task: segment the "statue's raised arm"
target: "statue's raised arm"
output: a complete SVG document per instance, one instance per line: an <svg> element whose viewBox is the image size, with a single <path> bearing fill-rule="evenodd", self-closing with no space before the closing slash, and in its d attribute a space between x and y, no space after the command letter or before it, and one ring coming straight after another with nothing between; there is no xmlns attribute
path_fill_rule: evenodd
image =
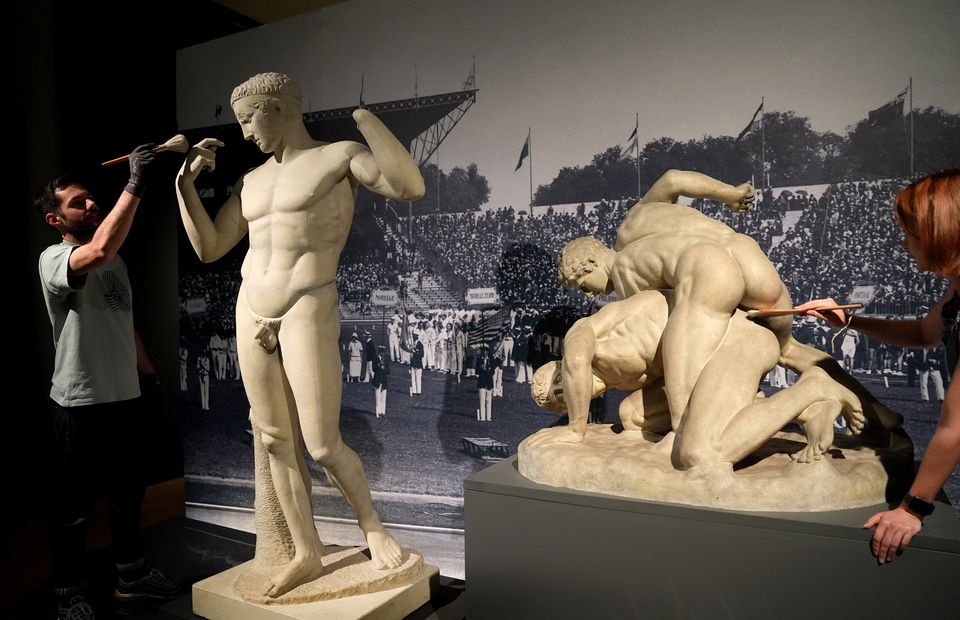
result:
<svg viewBox="0 0 960 620"><path fill-rule="evenodd" d="M705 198L725 203L734 212L749 210L754 205L755 190L748 182L734 186L698 172L671 169L665 172L653 185L639 202L643 204L656 202L665 203L676 203L680 196L691 198Z"/></svg>
<svg viewBox="0 0 960 620"><path fill-rule="evenodd" d="M350 159L350 172L358 183L377 193L397 200L412 201L423 197L425 190L424 182L416 163L407 150L381 121L372 113L365 109L357 109L352 113L357 125L369 146L369 150L362 147L349 149Z"/></svg>

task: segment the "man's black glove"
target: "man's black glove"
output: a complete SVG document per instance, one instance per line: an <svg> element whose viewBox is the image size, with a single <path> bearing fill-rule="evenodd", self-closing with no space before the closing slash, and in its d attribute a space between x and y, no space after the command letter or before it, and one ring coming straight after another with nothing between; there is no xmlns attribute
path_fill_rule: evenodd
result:
<svg viewBox="0 0 960 620"><path fill-rule="evenodd" d="M125 190L134 196L141 197L145 188L147 177L147 172L151 164L156 158L156 154L153 150L156 145L152 143L137 146L129 155L129 161L130 175Z"/></svg>

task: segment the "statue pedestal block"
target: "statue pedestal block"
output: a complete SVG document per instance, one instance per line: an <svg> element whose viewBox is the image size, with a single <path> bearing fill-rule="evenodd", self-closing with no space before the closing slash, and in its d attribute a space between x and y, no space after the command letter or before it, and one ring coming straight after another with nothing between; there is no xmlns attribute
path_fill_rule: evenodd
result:
<svg viewBox="0 0 960 620"><path fill-rule="evenodd" d="M439 573L437 567L425 564L420 567L419 577L407 585L370 593L358 594L335 599L289 604L259 604L246 601L235 592L234 586L239 576L248 570L251 561L235 567L201 581L193 585L193 613L209 620L233 620L239 618L254 620L327 620L395 620L403 618L430 600L431 583Z"/></svg>
<svg viewBox="0 0 960 620"><path fill-rule="evenodd" d="M861 528L867 518L885 505L818 513L739 512L609 496L540 485L520 476L514 456L465 480L466 582L469 586L468 617L472 620L533 617L556 618L608 617L686 618L727 617L735 618L884 617L954 618L958 606L954 594L960 567L960 523L951 506L941 503L906 552L891 563L879 566L869 553L870 532Z"/></svg>

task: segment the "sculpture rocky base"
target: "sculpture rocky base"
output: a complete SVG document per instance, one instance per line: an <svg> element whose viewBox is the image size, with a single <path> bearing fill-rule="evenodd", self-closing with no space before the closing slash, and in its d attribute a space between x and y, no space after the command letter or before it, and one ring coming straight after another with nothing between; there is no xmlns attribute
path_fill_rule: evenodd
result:
<svg viewBox="0 0 960 620"><path fill-rule="evenodd" d="M895 434L888 448L869 447L859 437L837 436L833 446L820 461L805 464L794 461L790 456L806 446L806 438L800 433L779 432L756 452L735 467L723 463L715 468L679 471L670 463L674 433L664 436L636 431L623 431L611 425L589 425L583 443L577 444L544 442L544 436L568 434L564 427L543 429L520 443L518 454L519 473L532 481L552 486L644 499L735 510L805 512L839 510L883 503L891 495L890 484L912 475L913 451L909 439Z"/></svg>
<svg viewBox="0 0 960 620"><path fill-rule="evenodd" d="M193 612L209 619L251 618L308 618L325 617L350 618L402 618L428 601L430 597L430 579L438 572L436 567L424 564L420 554L404 549L404 562L397 569L381 570L375 568L362 547L344 549L326 554L323 561L329 572L317 579L294 589L280 597L272 598L261 595L268 575L257 570L253 560L195 584L193 588Z"/></svg>

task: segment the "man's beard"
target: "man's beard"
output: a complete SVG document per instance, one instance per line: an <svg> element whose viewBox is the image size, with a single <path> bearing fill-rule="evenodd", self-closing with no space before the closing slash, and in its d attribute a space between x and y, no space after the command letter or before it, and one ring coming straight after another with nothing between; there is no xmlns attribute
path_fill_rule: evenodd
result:
<svg viewBox="0 0 960 620"><path fill-rule="evenodd" d="M98 228L101 222L100 217L89 217L79 221L73 221L61 220L65 231L79 240L86 242L90 240Z"/></svg>

